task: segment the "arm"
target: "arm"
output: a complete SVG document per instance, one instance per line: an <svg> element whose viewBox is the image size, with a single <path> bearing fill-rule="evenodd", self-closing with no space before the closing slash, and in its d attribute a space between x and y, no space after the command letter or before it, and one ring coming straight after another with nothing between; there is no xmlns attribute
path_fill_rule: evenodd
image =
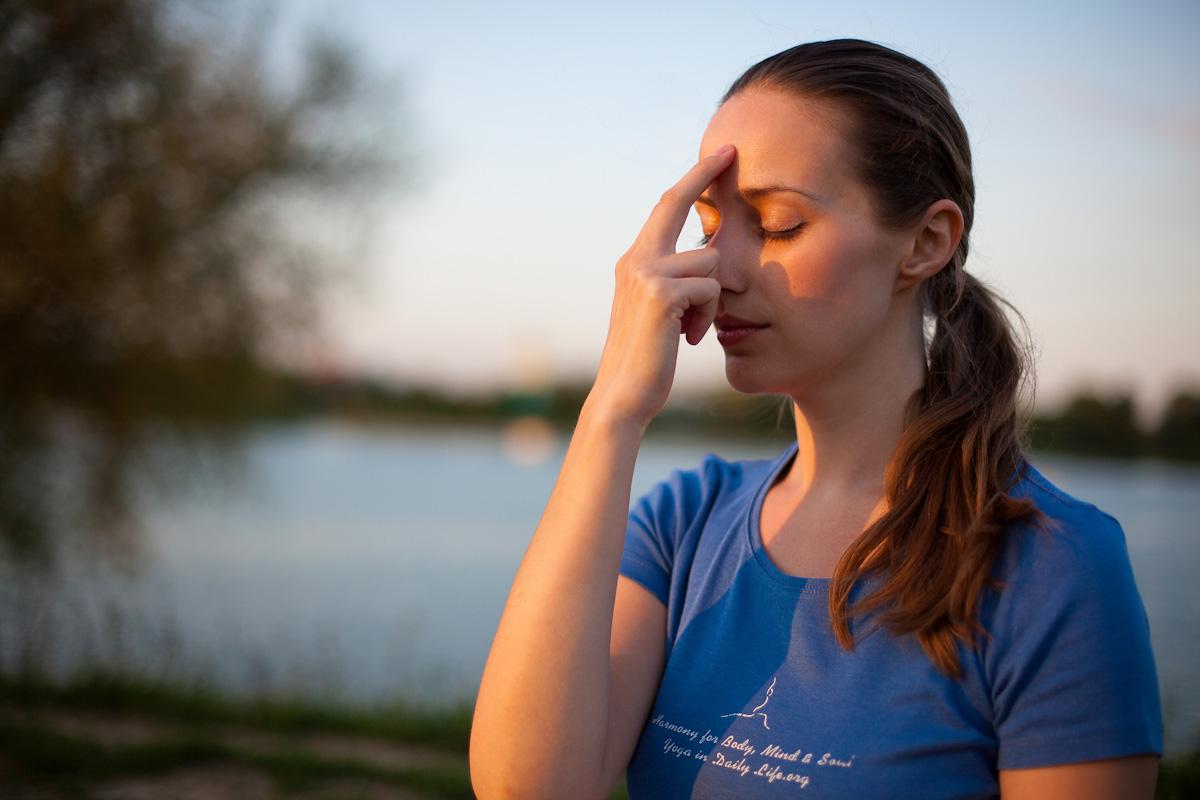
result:
<svg viewBox="0 0 1200 800"><path fill-rule="evenodd" d="M600 783L609 718L610 644L617 577L627 519L632 477L643 430L590 411L585 404L548 504L519 567L487 659L476 703L470 743L470 767L473 785L480 798L588 797Z"/></svg>
<svg viewBox="0 0 1200 800"><path fill-rule="evenodd" d="M674 247L692 202L732 161L732 147L701 159L675 186L665 192L633 245L618 261L612 314L596 380L581 412L552 495L518 569L485 666L475 708L469 755L473 787L481 798L585 798L604 793L609 777L623 767L653 692L664 646L665 612L624 588L615 632L614 613L636 456L645 430L665 404L673 380L681 333L698 343L715 316L721 285L714 276L721 254L714 248L674 253ZM656 638L656 646L637 647ZM615 736L611 755L606 741Z"/></svg>
<svg viewBox="0 0 1200 800"><path fill-rule="evenodd" d="M662 679L666 649L667 607L648 588L624 575L618 575L610 656L610 700L609 721L598 797L606 796L626 772L650 713Z"/></svg>
<svg viewBox="0 0 1200 800"><path fill-rule="evenodd" d="M1074 800L1079 797L1094 800L1151 800L1154 795L1159 759L1157 755L1149 754L1045 767L999 770L1000 795L1005 800Z"/></svg>

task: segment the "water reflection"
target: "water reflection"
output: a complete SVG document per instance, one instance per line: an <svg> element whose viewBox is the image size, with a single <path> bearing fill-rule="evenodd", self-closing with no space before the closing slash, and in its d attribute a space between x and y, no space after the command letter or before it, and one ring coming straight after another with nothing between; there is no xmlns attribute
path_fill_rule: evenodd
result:
<svg viewBox="0 0 1200 800"><path fill-rule="evenodd" d="M3 565L0 583L0 660L11 670L23 659L50 665L60 677L81 664L104 664L154 677L207 680L232 693L284 691L362 700L403 696L435 704L472 696L513 576L552 489L567 441L543 423L524 418L501 430L438 432L369 429L327 424L264 431L250 443L245 479L219 490L207 485L166 502L144 499L150 558L140 577L130 579L90 563L70 563L66 581L51 592L33 577ZM1200 565L1200 549L1192 533L1200 508L1200 469L1168 465L1041 456L1034 459L1040 470L1068 492L1093 502L1122 522L1151 625L1166 710L1169 748L1179 746L1182 733L1200 727L1200 698L1191 683L1189 668L1200 660L1194 621L1200 613L1200 595L1193 577ZM769 443L678 443L650 439L640 452L632 490L639 495L675 467L696 464L711 449L728 458L772 458L783 446Z"/></svg>

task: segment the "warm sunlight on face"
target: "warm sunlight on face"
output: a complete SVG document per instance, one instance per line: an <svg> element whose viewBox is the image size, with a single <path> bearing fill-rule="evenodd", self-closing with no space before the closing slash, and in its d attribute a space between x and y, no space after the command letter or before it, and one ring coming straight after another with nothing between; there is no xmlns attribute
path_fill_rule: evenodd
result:
<svg viewBox="0 0 1200 800"><path fill-rule="evenodd" d="M905 254L911 251L912 236L885 229L876 222L868 191L853 173L840 120L832 107L775 90L756 88L737 94L717 110L706 129L699 152L702 158L727 141L738 148L734 163L709 186L695 206L709 244L721 253L717 276L722 286L719 312L768 326L738 341L724 343L727 377L733 387L744 392L802 392L804 388L848 368L857 358L889 336L903 335L908 328L912 292L895 293L894 279Z"/></svg>

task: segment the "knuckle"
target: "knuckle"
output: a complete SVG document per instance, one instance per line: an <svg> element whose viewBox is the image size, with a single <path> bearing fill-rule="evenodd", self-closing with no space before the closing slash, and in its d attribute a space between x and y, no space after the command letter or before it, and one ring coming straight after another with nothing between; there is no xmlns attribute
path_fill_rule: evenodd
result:
<svg viewBox="0 0 1200 800"><path fill-rule="evenodd" d="M631 248L616 261L615 271L618 276L631 274L639 271L639 266L641 261L635 249Z"/></svg>
<svg viewBox="0 0 1200 800"><path fill-rule="evenodd" d="M661 278L656 277L644 279L644 290L645 294L654 304L659 305L665 304L669 299L670 295L670 291L666 281Z"/></svg>
<svg viewBox="0 0 1200 800"><path fill-rule="evenodd" d="M642 258L630 260L628 269L633 274L648 276L653 276L657 272L653 266L655 262Z"/></svg>
<svg viewBox="0 0 1200 800"><path fill-rule="evenodd" d="M663 206L668 206L675 205L678 199L679 195L677 187L670 187L661 194L658 205Z"/></svg>

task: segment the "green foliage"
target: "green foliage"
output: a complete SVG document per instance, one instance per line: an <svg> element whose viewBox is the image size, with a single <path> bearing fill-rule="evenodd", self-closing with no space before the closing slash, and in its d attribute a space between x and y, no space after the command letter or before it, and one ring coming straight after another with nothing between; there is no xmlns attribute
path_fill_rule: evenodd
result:
<svg viewBox="0 0 1200 800"><path fill-rule="evenodd" d="M473 798L469 777L465 771L443 768L414 768L386 769L342 758L328 758L297 751L280 754L250 752L199 733L142 744L126 745L109 745L73 735L65 735L40 724L0 722L0 748L23 782L33 785L49 785L75 793L85 793L88 786L98 781L127 776L160 774L180 768L215 763L237 763L261 769L284 791L303 791L335 779L356 778L384 782L418 791L432 797L453 800Z"/></svg>
<svg viewBox="0 0 1200 800"><path fill-rule="evenodd" d="M256 41L238 49L198 20L171 23L166 4L152 0L6 1L0 17L0 342L0 547L19 557L48 563L56 538L79 529L116 545L135 544L137 523L131 504L131 479L137 467L162 478L169 463L149 463L149 442L168 433L196 444L227 441L242 432L268 389L257 366L284 341L310 328L323 277L306 248L283 232L279 210L314 191L323 195L360 186L363 178L382 174L383 162L339 123L358 101L358 75L342 49L324 41L309 47L306 72L292 91L274 90L260 68Z"/></svg>
<svg viewBox="0 0 1200 800"><path fill-rule="evenodd" d="M1162 761L1159 769L1155 795L1156 800L1189 800L1200 796L1200 740L1188 752L1176 758Z"/></svg>
<svg viewBox="0 0 1200 800"><path fill-rule="evenodd" d="M279 372L260 376L263 387L259 412L263 419L287 421L324 416L348 417L365 421L461 424L466 423L500 424L523 415L536 415L567 432L574 425L591 386L586 381L552 385L539 392L503 392L473 400L451 397L432 387L397 387L371 378L317 379ZM1080 392L1057 413L1034 416L1030 428L1031 449L1120 458L1152 457L1190 461L1200 460L1200 393L1180 390L1173 396L1156 428L1146 433L1138 424L1134 401L1128 394L1103 397L1090 392ZM672 402L652 423L647 433L657 436L760 438L784 442L794 434L789 405L782 395L744 395L725 389Z"/></svg>
<svg viewBox="0 0 1200 800"><path fill-rule="evenodd" d="M320 731L364 735L390 741L416 743L465 754L468 748L473 702L444 707L421 707L401 701L373 704L368 708L330 702L322 703L301 696L290 700L271 696L238 701L204 686L165 683L113 672L95 671L74 677L70 682L57 684L36 675L0 676L0 700L25 708L66 707L82 710L128 713L155 719L183 722L196 725L234 724L282 733L294 733Z"/></svg>
<svg viewBox="0 0 1200 800"><path fill-rule="evenodd" d="M1108 399L1089 394L1082 394L1073 398L1058 415L1042 418L1037 421L1032 442L1035 449L1054 449L1089 455L1137 456L1144 452L1145 439L1136 423L1132 398L1127 395L1119 395Z"/></svg>
<svg viewBox="0 0 1200 800"><path fill-rule="evenodd" d="M182 765L193 765L228 759L230 750L208 739L189 738L121 748L108 748L80 738L63 735L41 725L0 722L0 751L16 764L25 777L35 780L58 780L72 785L124 775L161 773Z"/></svg>
<svg viewBox="0 0 1200 800"><path fill-rule="evenodd" d="M260 377L262 390L258 412L264 421L289 422L318 417L341 417L363 422L460 425L469 424L499 425L523 416L538 416L565 433L574 428L591 386L586 380L551 385L539 391L504 391L473 398L454 397L430 386L397 386L372 378L318 378L280 372L263 373ZM783 441L794 435L788 415L779 413L779 396L742 395L729 390L696 397L667 406L652 423L649 432L655 436L765 438Z"/></svg>
<svg viewBox="0 0 1200 800"><path fill-rule="evenodd" d="M1153 451L1165 457L1177 460L1200 461L1200 394L1181 393L1175 395L1168 404L1159 427L1152 436L1151 445Z"/></svg>
<svg viewBox="0 0 1200 800"><path fill-rule="evenodd" d="M1035 417L1031 430L1031 446L1036 450L1053 450L1089 456L1124 457L1155 457L1179 461L1200 461L1200 393L1183 389L1174 394L1154 429L1146 432L1138 425L1132 396L1124 394L1102 397L1090 392L1081 393L1072 398L1058 414Z"/></svg>

